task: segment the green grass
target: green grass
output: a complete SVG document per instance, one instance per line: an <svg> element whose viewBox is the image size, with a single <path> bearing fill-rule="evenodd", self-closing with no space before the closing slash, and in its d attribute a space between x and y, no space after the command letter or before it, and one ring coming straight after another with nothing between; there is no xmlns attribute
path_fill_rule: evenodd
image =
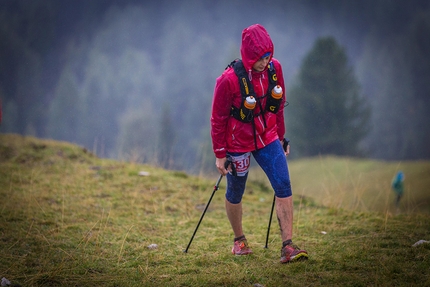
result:
<svg viewBox="0 0 430 287"><path fill-rule="evenodd" d="M275 218L273 221L268 249L264 248L271 203L273 195L260 171L254 168L244 198L244 229L255 254L243 257L232 256L230 252L233 235L224 211L224 178L187 253L183 252L187 245L213 189L217 176L206 178L192 176L180 171L168 171L151 166L97 158L84 149L72 144L4 134L0 138L0 276L22 286L252 286L258 283L264 286L430 286L430 243L412 247L419 239L430 240L429 189L429 162L388 163L344 158L325 157L289 162L295 197L294 242L309 251L309 261L283 265L279 263L281 241ZM392 177L400 167L406 174L406 193L399 210L392 208L394 197L389 187ZM158 244L158 249L148 249L149 244ZM138 176L140 171L150 172L148 176Z"/></svg>

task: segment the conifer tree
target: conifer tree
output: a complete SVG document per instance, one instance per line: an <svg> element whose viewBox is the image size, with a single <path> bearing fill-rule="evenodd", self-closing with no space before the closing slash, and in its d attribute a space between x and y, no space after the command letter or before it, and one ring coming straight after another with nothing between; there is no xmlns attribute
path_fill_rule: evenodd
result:
<svg viewBox="0 0 430 287"><path fill-rule="evenodd" d="M303 60L296 83L288 94L288 100L291 105L288 109L287 122L288 134L299 156L312 156L320 154L327 154L357 156L361 155L360 142L368 132L368 123L370 115L370 109L359 93L359 86L352 69L348 64L346 53L343 48L339 46L333 37L325 37L317 39L312 49Z"/></svg>

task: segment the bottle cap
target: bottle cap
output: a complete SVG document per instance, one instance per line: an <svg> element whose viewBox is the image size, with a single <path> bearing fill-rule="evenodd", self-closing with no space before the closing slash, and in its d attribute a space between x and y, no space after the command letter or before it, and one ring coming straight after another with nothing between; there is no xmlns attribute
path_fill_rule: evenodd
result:
<svg viewBox="0 0 430 287"><path fill-rule="evenodd" d="M282 93L282 87L279 85L278 85L274 87L274 91L277 95L278 94Z"/></svg>
<svg viewBox="0 0 430 287"><path fill-rule="evenodd" d="M254 109L256 104L256 100L253 96L250 96L246 97L244 105L247 109Z"/></svg>
<svg viewBox="0 0 430 287"><path fill-rule="evenodd" d="M252 96L248 96L247 98L246 96L246 101L250 104L256 103L256 101L254 97Z"/></svg>

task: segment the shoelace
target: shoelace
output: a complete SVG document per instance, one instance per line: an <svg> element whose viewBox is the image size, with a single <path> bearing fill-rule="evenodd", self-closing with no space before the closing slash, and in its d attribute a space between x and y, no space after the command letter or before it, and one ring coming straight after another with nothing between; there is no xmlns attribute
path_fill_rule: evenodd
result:
<svg viewBox="0 0 430 287"><path fill-rule="evenodd" d="M247 241L243 240L239 242L239 247L242 249L246 247L248 247Z"/></svg>

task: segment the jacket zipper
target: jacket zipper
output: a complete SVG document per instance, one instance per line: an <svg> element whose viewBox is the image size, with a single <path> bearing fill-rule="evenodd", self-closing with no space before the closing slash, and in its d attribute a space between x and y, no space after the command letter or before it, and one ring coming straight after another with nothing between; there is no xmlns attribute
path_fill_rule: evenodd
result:
<svg viewBox="0 0 430 287"><path fill-rule="evenodd" d="M262 77L264 77L264 74L261 74L259 78L259 80L261 88L262 94L260 97L262 98L264 95L264 86L262 82ZM264 116L264 112L263 114L261 110L260 113L262 114L258 117L259 123L262 128L263 133L265 130L264 124L260 118ZM265 144L262 139L259 133L258 136L260 142L261 142L264 147L265 145Z"/></svg>

